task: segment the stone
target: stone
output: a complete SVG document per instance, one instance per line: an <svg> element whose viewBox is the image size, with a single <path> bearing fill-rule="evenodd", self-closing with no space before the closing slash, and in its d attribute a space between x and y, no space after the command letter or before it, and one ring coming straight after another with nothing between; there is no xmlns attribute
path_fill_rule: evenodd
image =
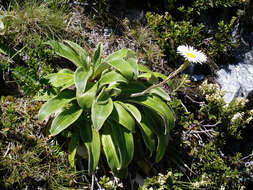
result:
<svg viewBox="0 0 253 190"><path fill-rule="evenodd" d="M224 100L228 103L232 101L235 98L239 96L244 97L248 97L248 96L253 90L253 58L251 62L250 61L249 57L248 56L247 61L236 64L223 65L220 70L216 73L217 77L216 76L216 81L221 87L221 89L225 91ZM253 52L249 53L247 54L249 55L253 54Z"/></svg>

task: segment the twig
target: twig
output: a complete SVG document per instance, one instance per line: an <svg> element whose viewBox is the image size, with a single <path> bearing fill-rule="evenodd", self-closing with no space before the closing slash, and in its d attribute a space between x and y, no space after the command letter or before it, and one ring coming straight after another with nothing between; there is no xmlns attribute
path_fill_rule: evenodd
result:
<svg viewBox="0 0 253 190"><path fill-rule="evenodd" d="M219 124L221 124L221 122L219 120L217 123L213 124L205 124L207 125L200 124L201 126L206 127L211 127L209 128L215 127Z"/></svg>
<svg viewBox="0 0 253 190"><path fill-rule="evenodd" d="M201 104L204 102L199 102L191 98L189 95L185 95L186 99L187 98L194 103Z"/></svg>
<svg viewBox="0 0 253 190"><path fill-rule="evenodd" d="M180 99L180 102L182 106L185 110L188 114L189 113L188 109L186 107Z"/></svg>
<svg viewBox="0 0 253 190"><path fill-rule="evenodd" d="M240 159L240 161L242 161L250 157L253 157L253 151L252 153Z"/></svg>
<svg viewBox="0 0 253 190"><path fill-rule="evenodd" d="M95 177L93 172L92 177L91 190L95 189L94 188L94 179Z"/></svg>
<svg viewBox="0 0 253 190"><path fill-rule="evenodd" d="M11 143L9 143L6 151L4 155L2 156L5 157L6 157L10 149L10 147Z"/></svg>
<svg viewBox="0 0 253 190"><path fill-rule="evenodd" d="M208 132L215 132L215 131L211 129L212 130L204 130L200 131L192 130L190 131L190 135L192 133L196 134L205 133L206 134Z"/></svg>

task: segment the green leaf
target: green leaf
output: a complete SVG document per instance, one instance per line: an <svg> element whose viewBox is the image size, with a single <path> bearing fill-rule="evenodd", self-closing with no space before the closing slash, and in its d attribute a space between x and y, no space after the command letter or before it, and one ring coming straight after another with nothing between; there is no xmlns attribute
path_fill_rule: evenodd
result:
<svg viewBox="0 0 253 190"><path fill-rule="evenodd" d="M102 75L100 81L99 79L99 83L100 87L101 87L108 84L114 84L118 82L128 83L127 82L129 81L125 78L119 73L115 71L110 71L112 72L104 73L106 74Z"/></svg>
<svg viewBox="0 0 253 190"><path fill-rule="evenodd" d="M138 68L140 72L147 73L152 73L152 72L149 68L142 64L138 64Z"/></svg>
<svg viewBox="0 0 253 190"><path fill-rule="evenodd" d="M149 82L149 83L154 84L158 82L159 81L157 77L154 77L156 76L152 73L143 73L139 75L138 74L138 78L142 78L141 79L143 78Z"/></svg>
<svg viewBox="0 0 253 190"><path fill-rule="evenodd" d="M89 78L92 74L92 70L88 69L87 71L87 69L83 67L79 67L75 72L75 84L77 89L77 93L78 95L82 95L85 91L87 82L89 79Z"/></svg>
<svg viewBox="0 0 253 190"><path fill-rule="evenodd" d="M146 87L143 82L137 81L129 81L129 83L125 84L126 83L122 83L118 85L118 88L121 89L122 93L121 91L122 96L127 97L128 97L132 94L134 93L138 93L143 91L147 89L147 85Z"/></svg>
<svg viewBox="0 0 253 190"><path fill-rule="evenodd" d="M114 59L110 61L105 62L107 63L113 67L117 70L125 77L128 79L132 79L133 75L133 68L130 63L126 61L123 59Z"/></svg>
<svg viewBox="0 0 253 190"><path fill-rule="evenodd" d="M42 106L38 114L38 117L40 121L43 121L53 113L54 113L66 105L74 99L75 99L75 91L65 90L61 92L56 96L51 99Z"/></svg>
<svg viewBox="0 0 253 190"><path fill-rule="evenodd" d="M49 40L51 41L46 41L48 42L44 43L49 45L55 50L56 54L69 60L77 66L77 67L82 66L84 65L83 61L78 54L74 49L60 42L55 41L53 40Z"/></svg>
<svg viewBox="0 0 253 190"><path fill-rule="evenodd" d="M152 71L147 67L141 64L138 64L139 71L145 73L149 73L155 76L156 78L160 78L164 80L168 77L167 76L158 72L154 72Z"/></svg>
<svg viewBox="0 0 253 190"><path fill-rule="evenodd" d="M104 62L110 62L114 60L122 59L127 56L129 50L125 48L123 48L111 54L105 58Z"/></svg>
<svg viewBox="0 0 253 190"><path fill-rule="evenodd" d="M111 134L116 147L119 149L120 159L120 167L119 169L127 168L127 167L132 160L133 159L134 151L134 144L132 132L131 132L118 124L118 123L111 121L110 120L111 130Z"/></svg>
<svg viewBox="0 0 253 190"><path fill-rule="evenodd" d="M77 44L68 40L64 40L64 42L68 44L71 48L73 48L76 53L78 54L79 58L82 63L82 66L86 69L88 69L90 65L89 64L89 57L87 52L81 47Z"/></svg>
<svg viewBox="0 0 253 190"><path fill-rule="evenodd" d="M153 72L154 76L158 78L162 78L160 79L164 80L168 77L165 75L157 72Z"/></svg>
<svg viewBox="0 0 253 190"><path fill-rule="evenodd" d="M79 134L75 131L74 131L71 136L71 139L68 145L68 159L71 167L74 168L75 168L75 157L79 143Z"/></svg>
<svg viewBox="0 0 253 190"><path fill-rule="evenodd" d="M140 129L143 139L144 142L147 148L150 150L151 154L155 151L156 139L155 141L156 137L152 129L151 128L152 125L147 118L148 117L150 116L142 116L142 118L141 122L139 122Z"/></svg>
<svg viewBox="0 0 253 190"><path fill-rule="evenodd" d="M141 120L141 114L139 110L138 111L137 107L131 104L126 103L118 101L118 103L120 103L127 111L131 113L134 118L135 118L137 122L140 122Z"/></svg>
<svg viewBox="0 0 253 190"><path fill-rule="evenodd" d="M158 163L163 157L166 151L167 146L168 142L167 138L168 136L169 135L160 134L162 135L157 135L158 141L158 143L156 153L155 162Z"/></svg>
<svg viewBox="0 0 253 190"><path fill-rule="evenodd" d="M103 89L98 96L95 101L93 101L91 112L91 116L93 125L98 132L103 125L106 120L110 115L113 109L113 104L112 100L109 96L109 95L105 90L105 88L103 88Z"/></svg>
<svg viewBox="0 0 253 190"><path fill-rule="evenodd" d="M81 95L77 94L77 101L81 108L86 109L90 109L94 100L95 100L96 93L98 88L98 83L93 84L89 83L87 83L86 91L85 93Z"/></svg>
<svg viewBox="0 0 253 190"><path fill-rule="evenodd" d="M129 112L125 110L125 109L122 105L117 102L114 102L114 108L110 117L113 120L117 122L128 129L130 132L134 132L135 128L135 122L133 118Z"/></svg>
<svg viewBox="0 0 253 190"><path fill-rule="evenodd" d="M89 158L88 165L88 169L89 173L92 173L96 168L96 167L98 164L100 156L101 148L100 137L99 132L98 132L92 127L90 122L88 122L85 118L81 121L84 122L81 124L80 131L80 135L82 140L86 147L88 151Z"/></svg>
<svg viewBox="0 0 253 190"><path fill-rule="evenodd" d="M171 100L170 96L161 88L158 87L158 88L151 89L150 93L153 94L154 94L160 97L165 100L165 101L170 102Z"/></svg>
<svg viewBox="0 0 253 190"><path fill-rule="evenodd" d="M62 70L57 73L50 74L45 77L47 79L48 79L51 85L57 88L60 87L61 87L61 90L63 90L70 87L70 86L74 85L74 73L71 71L67 69L64 69Z"/></svg>
<svg viewBox="0 0 253 190"><path fill-rule="evenodd" d="M77 104L72 104L71 106L65 109L58 115L56 117L53 121L49 131L51 136L54 136L58 134L63 131L63 130L67 128L72 124L79 118L83 111Z"/></svg>
<svg viewBox="0 0 253 190"><path fill-rule="evenodd" d="M150 133L149 129L150 130L156 135L158 143L157 145L155 161L158 162L161 160L164 155L166 151L167 145L168 144L167 137L169 135L164 134L163 130L162 123L161 119L157 113L148 108L144 109L143 108L142 114L143 118L141 128L142 126L144 130L143 131L147 137L142 137L145 138L150 141L145 143L146 145L147 146L149 146L149 149L152 150L154 149L152 142L153 138ZM144 138L144 143L145 141L145 139ZM146 143L149 143L151 144L147 144ZM148 127L149 130L147 130Z"/></svg>
<svg viewBox="0 0 253 190"><path fill-rule="evenodd" d="M174 126L174 117L172 112L167 104L157 96L155 95L151 96L145 95L146 96L142 96L130 99L128 100L131 102L145 106L150 108L159 114L163 120L165 128L164 133L165 134L167 134Z"/></svg>
<svg viewBox="0 0 253 190"><path fill-rule="evenodd" d="M121 168L120 159L119 147L115 146L115 143L112 134L112 128L110 125L106 124L105 124L102 130L101 140L102 142L104 152L109 166L113 171L116 171Z"/></svg>
<svg viewBox="0 0 253 190"><path fill-rule="evenodd" d="M101 75L102 72L107 69L110 68L110 65L106 64L108 63L102 62L101 61L101 65L100 63L95 69L92 77L93 81L95 79L100 75Z"/></svg>
<svg viewBox="0 0 253 190"><path fill-rule="evenodd" d="M123 127L118 124L118 123L112 121L108 123L110 125L106 124L102 131L102 142L104 151L109 165L113 172L114 171L118 171L127 167L133 158L134 150L134 146L133 137L132 133Z"/></svg>
<svg viewBox="0 0 253 190"><path fill-rule="evenodd" d="M137 77L139 74L138 64L138 60L137 56L135 52L131 50L130 49L127 53L127 55L126 59L128 63L132 66L134 75L134 79L137 79Z"/></svg>
<svg viewBox="0 0 253 190"><path fill-rule="evenodd" d="M102 57L103 45L100 43L94 53L93 58L93 66L94 70L96 70L100 64L102 59Z"/></svg>

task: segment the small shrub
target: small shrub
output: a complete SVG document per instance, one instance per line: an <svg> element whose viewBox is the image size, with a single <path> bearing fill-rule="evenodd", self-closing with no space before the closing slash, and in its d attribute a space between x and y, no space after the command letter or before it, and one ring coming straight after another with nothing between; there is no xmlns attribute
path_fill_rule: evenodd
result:
<svg viewBox="0 0 253 190"><path fill-rule="evenodd" d="M207 118L211 121L220 122L216 129L227 137L231 137L235 139L241 139L241 132L249 123L252 119L253 114L253 110L248 110L246 105L248 101L247 99L240 97L236 98L228 104L223 99L224 92L222 92L217 84L208 84L206 80L200 87L205 96L207 104L201 104L200 112L207 114Z"/></svg>
<svg viewBox="0 0 253 190"><path fill-rule="evenodd" d="M233 17L228 18L228 21L223 21L222 18L217 22L217 31L213 34L209 34L204 31L205 27L203 23L199 20L195 18L199 8L204 11L209 5L206 4L212 3L215 4L214 1L195 1L191 6L183 6L177 7L177 14L169 12L165 12L164 14L159 14L147 12L146 16L148 25L155 34L158 39L158 43L166 56L166 58L170 64L176 62L177 58L175 55L175 47L176 47L182 44L188 44L205 51L208 55L214 59L218 59L219 58L226 53L229 53L230 49L238 45L238 42L232 38L232 30L235 22L237 18ZM217 3L214 7L227 6L235 6L235 1L226 1L225 5L221 5L221 3Z"/></svg>

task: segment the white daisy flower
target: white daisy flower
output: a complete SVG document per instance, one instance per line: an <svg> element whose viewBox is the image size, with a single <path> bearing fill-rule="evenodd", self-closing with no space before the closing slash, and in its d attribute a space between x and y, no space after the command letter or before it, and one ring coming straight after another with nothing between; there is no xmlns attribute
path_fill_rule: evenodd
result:
<svg viewBox="0 0 253 190"><path fill-rule="evenodd" d="M184 57L184 58L190 62L195 63L202 63L207 61L207 59L206 55L202 52L194 49L193 47L185 45L182 45L177 48L177 53L178 53Z"/></svg>

